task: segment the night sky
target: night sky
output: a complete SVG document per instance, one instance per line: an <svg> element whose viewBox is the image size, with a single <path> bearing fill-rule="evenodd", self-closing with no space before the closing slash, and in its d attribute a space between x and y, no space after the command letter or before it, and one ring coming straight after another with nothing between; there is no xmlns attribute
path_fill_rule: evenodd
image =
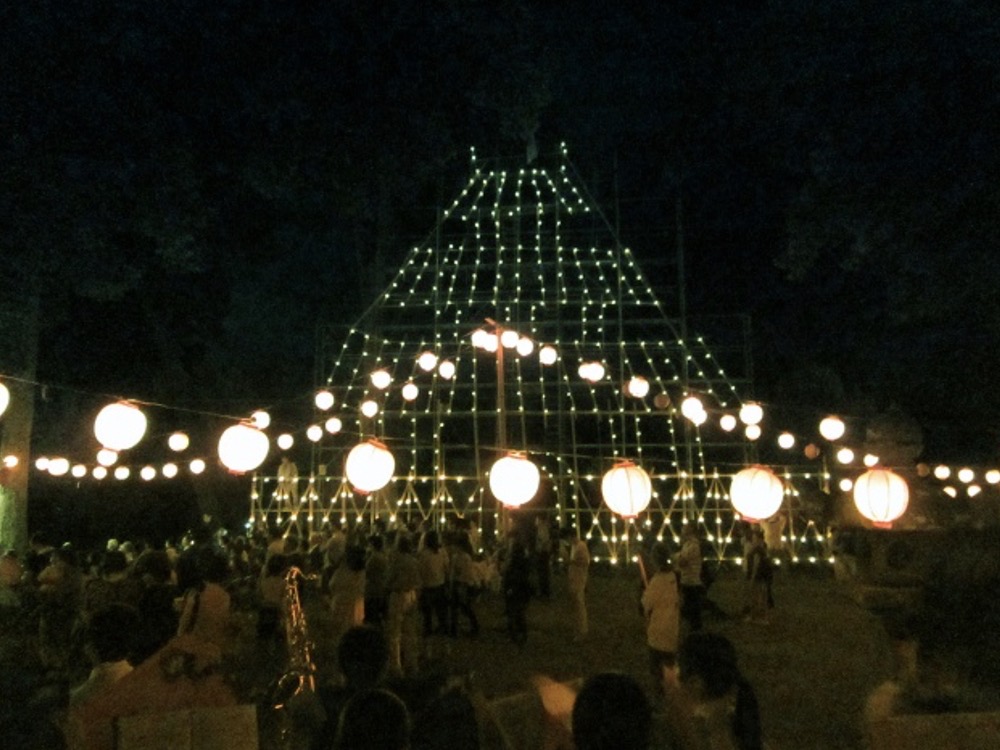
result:
<svg viewBox="0 0 1000 750"><path fill-rule="evenodd" d="M996 460L1000 395L992 383L1000 349L998 237L1000 154L1000 19L992 2L656 2L266 2L180 0L71 3L54 0L9 5L0 16L0 202L1 312L37 297L41 306L36 380L47 386L38 403L34 442L38 452L65 441L103 395L134 396L202 415L242 414L262 405L294 410L313 389L317 325L350 322L374 299L409 248L432 228L437 210L468 175L469 150L521 162L531 142L544 157L565 141L575 167L644 267L668 308L675 310L680 199L690 315L746 315L752 321L755 397L802 421L832 410L863 421L895 405L921 422L929 460ZM0 325L0 373L16 373L23 363L23 331Z"/></svg>

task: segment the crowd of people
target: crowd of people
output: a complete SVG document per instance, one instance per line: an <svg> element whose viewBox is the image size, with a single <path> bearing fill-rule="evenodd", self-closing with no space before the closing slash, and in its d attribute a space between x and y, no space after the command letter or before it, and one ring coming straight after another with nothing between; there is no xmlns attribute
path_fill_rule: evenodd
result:
<svg viewBox="0 0 1000 750"><path fill-rule="evenodd" d="M452 518L446 525L397 526L360 522L346 530L336 526L304 536L278 528L246 537L207 533L158 547L110 539L102 550L85 552L36 537L26 555L5 554L0 560L0 601L5 627L17 629L37 653L36 682L14 686L20 701L5 712L5 737L36 747L112 748L114 717L176 707L225 705L236 700L223 677L225 655L232 643L234 610L251 611L259 648L282 652L296 647L289 629L289 585L309 601L327 607L326 634L337 645L336 679L316 686L314 709L295 718L313 748L471 748L489 745L483 732L490 712L476 692L451 680L430 685L423 680L424 642L430 638L479 638L482 626L479 599L486 592L503 602L507 635L516 649L529 640L529 602L553 597L552 572L564 574L571 618L567 636L579 643L588 637L587 588L591 558L588 543L573 531L550 525L548 516L540 514L511 525L495 545L485 545L476 526L467 519ZM733 645L720 635L703 632L702 613L706 600L700 543L693 524L685 527L678 550L659 543L647 551L640 607L644 617L657 710L636 678L615 672L591 676L571 701L576 708L553 723L562 727L566 748L652 748L651 716L665 714L673 748L762 747L754 693L740 674ZM614 709L595 724L593 705ZM761 561L749 565L750 592Z"/></svg>

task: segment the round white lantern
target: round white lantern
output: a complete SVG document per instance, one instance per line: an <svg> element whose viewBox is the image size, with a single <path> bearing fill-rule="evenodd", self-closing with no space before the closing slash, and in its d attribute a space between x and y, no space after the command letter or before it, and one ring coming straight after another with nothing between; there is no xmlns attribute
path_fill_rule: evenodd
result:
<svg viewBox="0 0 1000 750"><path fill-rule="evenodd" d="M843 447L837 451L836 457L838 462L844 465L852 463L855 458L855 454L853 450L847 447Z"/></svg>
<svg viewBox="0 0 1000 750"><path fill-rule="evenodd" d="M431 351L425 351L418 357L417 364L423 371L428 372L432 371L436 367L438 360L437 355Z"/></svg>
<svg viewBox="0 0 1000 750"><path fill-rule="evenodd" d="M142 438L145 433L147 425L146 417L140 409L133 405L125 402L119 402L105 406L99 413L94 424L94 433L98 440L103 446L118 451L126 450L136 445Z"/></svg>
<svg viewBox="0 0 1000 750"><path fill-rule="evenodd" d="M83 464L76 464L72 466L71 475L75 478L84 478L87 474L87 467Z"/></svg>
<svg viewBox="0 0 1000 750"><path fill-rule="evenodd" d="M720 417L719 422L720 428L726 432L730 432L734 430L738 422L737 418L731 414L724 414Z"/></svg>
<svg viewBox="0 0 1000 750"><path fill-rule="evenodd" d="M288 433L283 433L278 436L276 441L278 446L281 450L289 450L294 444L294 437Z"/></svg>
<svg viewBox="0 0 1000 750"><path fill-rule="evenodd" d="M367 493L374 492L386 486L391 479L395 468L395 460L393 455L381 442L370 440L355 446L349 453L345 463L345 473L355 490L361 493Z"/></svg>
<svg viewBox="0 0 1000 750"><path fill-rule="evenodd" d="M491 335L490 333L483 329L477 329L472 333L471 338L472 345L476 348L487 350L488 346L488 341Z"/></svg>
<svg viewBox="0 0 1000 750"><path fill-rule="evenodd" d="M854 502L859 511L877 526L888 526L902 515L907 509L909 497L908 485L904 479L890 470L875 468L864 473L855 481L854 492Z"/></svg>
<svg viewBox="0 0 1000 750"><path fill-rule="evenodd" d="M650 392L650 385L648 380L641 376L634 376L628 381L627 388L628 394L636 398L643 398Z"/></svg>
<svg viewBox="0 0 1000 750"><path fill-rule="evenodd" d="M556 350L553 346L545 345L539 351L539 360L541 364L546 366L553 365L557 361L558 355Z"/></svg>
<svg viewBox="0 0 1000 750"><path fill-rule="evenodd" d="M140 477L145 481L150 481L155 478L157 473L155 467L147 465L141 469L140 473Z"/></svg>
<svg viewBox="0 0 1000 750"><path fill-rule="evenodd" d="M494 496L505 506L516 507L523 505L532 499L537 492L540 484L540 473L538 467L521 453L511 453L495 461L489 472L489 485Z"/></svg>
<svg viewBox="0 0 1000 750"><path fill-rule="evenodd" d="M450 380L455 376L456 370L456 366L451 360L443 360L438 366L439 375L446 380Z"/></svg>
<svg viewBox="0 0 1000 750"><path fill-rule="evenodd" d="M390 373L384 369L380 369L371 373L370 378L372 385L379 390L384 390L391 384L392 378Z"/></svg>
<svg viewBox="0 0 1000 750"><path fill-rule="evenodd" d="M49 465L50 459L44 456L40 456L35 460L34 464L36 469L40 471L47 471Z"/></svg>
<svg viewBox="0 0 1000 750"><path fill-rule="evenodd" d="M50 459L48 466L48 472L54 476L64 476L70 469L70 463L67 458L60 457Z"/></svg>
<svg viewBox="0 0 1000 750"><path fill-rule="evenodd" d="M226 429L219 440L218 449L220 460L231 472L240 473L251 471L259 467L265 460L269 451L270 444L267 435L260 430L248 424L237 424Z"/></svg>
<svg viewBox="0 0 1000 750"><path fill-rule="evenodd" d="M733 478L730 489L730 497L734 509L748 520L763 520L771 517L780 509L785 491L782 482L770 469L760 466L755 466L740 471Z"/></svg>
<svg viewBox="0 0 1000 750"><path fill-rule="evenodd" d="M647 508L652 496L651 480L647 473L640 467L630 461L621 461L604 475L601 486L603 498L612 511L625 518L633 518Z"/></svg>
<svg viewBox="0 0 1000 750"><path fill-rule="evenodd" d="M331 408L334 404L335 400L333 394L329 391L324 389L319 391L315 394L314 403L318 409L325 411Z"/></svg>
<svg viewBox="0 0 1000 750"><path fill-rule="evenodd" d="M408 402L416 399L419 394L419 388L414 382L408 382L403 386L401 391L403 399Z"/></svg>
<svg viewBox="0 0 1000 750"><path fill-rule="evenodd" d="M972 482L975 477L975 472L971 468L965 467L960 469L957 473L957 477L959 481L965 484Z"/></svg>
<svg viewBox="0 0 1000 750"><path fill-rule="evenodd" d="M115 468L114 474L114 478L120 481L128 479L130 475L130 469L126 466L119 466Z"/></svg>
<svg viewBox="0 0 1000 750"><path fill-rule="evenodd" d="M373 400L367 400L361 403L360 410L365 417L372 418L378 413L379 409L378 403Z"/></svg>
<svg viewBox="0 0 1000 750"><path fill-rule="evenodd" d="M992 469L986 472L984 476L988 483L994 485L1000 482L1000 470Z"/></svg>
<svg viewBox="0 0 1000 750"><path fill-rule="evenodd" d="M822 437L829 441L835 441L841 438L845 433L845 424L838 416L829 416L820 421L819 427L819 431Z"/></svg>
<svg viewBox="0 0 1000 750"><path fill-rule="evenodd" d="M343 429L343 423L341 419L337 417L330 417L325 423L325 430L331 434L337 434Z"/></svg>
<svg viewBox="0 0 1000 750"><path fill-rule="evenodd" d="M263 430L270 426L271 420L271 415L266 411L262 410L258 410L253 412L250 418L251 423L258 429Z"/></svg>
<svg viewBox="0 0 1000 750"><path fill-rule="evenodd" d="M310 425L306 431L306 436L310 441L315 442L320 441L323 435L323 429L318 425Z"/></svg>
<svg viewBox="0 0 1000 750"><path fill-rule="evenodd" d="M168 447L175 452L180 452L188 448L190 443L189 437L186 433L178 431L171 434L168 439Z"/></svg>
<svg viewBox="0 0 1000 750"><path fill-rule="evenodd" d="M534 350L535 343L529 338L525 337L522 337L518 339L516 346L516 350L519 355L523 357L529 356Z"/></svg>
<svg viewBox="0 0 1000 750"><path fill-rule="evenodd" d="M162 475L169 479L176 477L178 473L178 467L176 463L169 462L164 464L161 470Z"/></svg>
<svg viewBox="0 0 1000 750"><path fill-rule="evenodd" d="M796 441L794 435L789 432L783 432L778 436L777 441L780 448L788 450L794 447Z"/></svg>
<svg viewBox="0 0 1000 750"><path fill-rule="evenodd" d="M8 406L10 401L10 391L4 383L0 382L0 416L4 413Z"/></svg>
<svg viewBox="0 0 1000 750"><path fill-rule="evenodd" d="M756 441L761 437L762 431L759 424L749 424L745 426L744 432L747 439L751 441Z"/></svg>
<svg viewBox="0 0 1000 750"><path fill-rule="evenodd" d="M193 459L189 465L189 469L192 474L199 475L204 472L206 468L206 464L204 460L200 459Z"/></svg>
<svg viewBox="0 0 1000 750"><path fill-rule="evenodd" d="M951 469L946 465L941 464L935 467L933 471L934 476L938 479L943 481L949 478L951 474Z"/></svg>
<svg viewBox="0 0 1000 750"><path fill-rule="evenodd" d="M868 468L872 468L876 466L879 462L879 457L873 454L864 454L863 460L863 464Z"/></svg>
<svg viewBox="0 0 1000 750"><path fill-rule="evenodd" d="M9 454L4 456L2 461L4 466L9 469L15 468L19 464L19 460L17 456L13 454Z"/></svg>
<svg viewBox="0 0 1000 750"><path fill-rule="evenodd" d="M97 452L96 459L99 464L106 467L114 465L117 461L119 456L116 451L106 448L102 448Z"/></svg>
<svg viewBox="0 0 1000 750"><path fill-rule="evenodd" d="M516 331L510 330L502 330L500 337L500 342L501 346L507 349L512 349L516 348L521 337Z"/></svg>
<svg viewBox="0 0 1000 750"><path fill-rule="evenodd" d="M581 363L578 369L578 373L582 379L586 380L592 383L596 383L604 377L606 370L602 363L595 361Z"/></svg>
<svg viewBox="0 0 1000 750"><path fill-rule="evenodd" d="M747 425L757 425L763 420L763 409L758 403L752 402L747 402L740 407L739 414L740 421Z"/></svg>
<svg viewBox="0 0 1000 750"><path fill-rule="evenodd" d="M107 477L108 472L106 467L98 465L93 468L91 472L93 477L96 479L101 480Z"/></svg>

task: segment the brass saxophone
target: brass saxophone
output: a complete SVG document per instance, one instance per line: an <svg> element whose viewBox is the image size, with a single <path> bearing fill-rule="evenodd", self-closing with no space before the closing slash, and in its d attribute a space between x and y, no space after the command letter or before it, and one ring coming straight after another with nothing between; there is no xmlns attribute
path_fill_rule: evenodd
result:
<svg viewBox="0 0 1000 750"><path fill-rule="evenodd" d="M301 582L311 580L297 567L291 567L285 575L285 585L283 597L287 654L287 667L278 680L273 693L272 706L280 713L282 742L285 748L307 747L310 735L324 722L325 714L316 693L316 665L313 659L313 644L309 636L307 619L300 600L299 587Z"/></svg>

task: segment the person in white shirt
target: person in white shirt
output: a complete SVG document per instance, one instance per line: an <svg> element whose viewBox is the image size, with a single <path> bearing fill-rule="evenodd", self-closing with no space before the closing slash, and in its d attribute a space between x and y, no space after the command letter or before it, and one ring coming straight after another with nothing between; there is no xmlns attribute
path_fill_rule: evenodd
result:
<svg viewBox="0 0 1000 750"><path fill-rule="evenodd" d="M665 669L674 669L680 634L680 599L677 575L671 568L668 549L661 543L653 547L653 560L656 571L645 587L641 601L646 620L646 633L649 652L649 663L654 685L658 692L662 692L662 676Z"/></svg>
<svg viewBox="0 0 1000 750"><path fill-rule="evenodd" d="M573 610L574 640L581 641L587 636L589 630L586 597L586 588L589 574L590 554L585 540L577 538L571 542L568 564L567 579Z"/></svg>

